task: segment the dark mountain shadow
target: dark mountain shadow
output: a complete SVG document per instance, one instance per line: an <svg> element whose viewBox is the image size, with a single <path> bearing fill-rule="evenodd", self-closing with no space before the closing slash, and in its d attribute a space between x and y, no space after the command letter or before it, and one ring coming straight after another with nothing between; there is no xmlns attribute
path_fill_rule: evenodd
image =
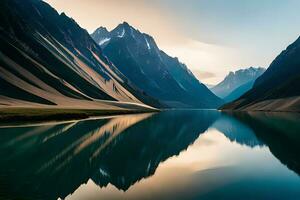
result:
<svg viewBox="0 0 300 200"><path fill-rule="evenodd" d="M149 114L128 115L98 120L91 120L75 122L70 122L63 124L50 124L28 127L0 128L0 199L53 199L64 198L75 191L80 185L87 182L90 178L101 187L111 183L120 189L125 190L138 181L153 174L159 164L173 155L177 155L195 141L200 134L206 131L219 115L219 112L193 111L172 111L159 113L155 115Z"/></svg>
<svg viewBox="0 0 300 200"><path fill-rule="evenodd" d="M231 142L236 142L242 145L245 145L251 147L262 146L265 144L257 138L253 130L245 124L241 122L233 117L222 113L221 116L212 126L213 127L224 134Z"/></svg>
<svg viewBox="0 0 300 200"><path fill-rule="evenodd" d="M256 112L254 113L228 113L228 114L241 122L247 125L251 128L258 139L268 146L271 152L281 163L285 165L299 175L300 175L300 133L300 114L284 113L268 113Z"/></svg>

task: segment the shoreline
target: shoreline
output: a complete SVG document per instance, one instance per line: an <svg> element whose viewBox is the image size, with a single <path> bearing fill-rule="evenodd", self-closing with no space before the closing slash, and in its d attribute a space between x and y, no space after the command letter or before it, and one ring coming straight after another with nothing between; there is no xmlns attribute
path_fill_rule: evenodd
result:
<svg viewBox="0 0 300 200"><path fill-rule="evenodd" d="M76 120L86 119L92 117L97 117L114 115L133 114L146 113L150 113L159 112L160 110L145 109L137 110L131 109L125 110L127 109L121 110L114 110L92 109L85 109L53 108L17 108L0 108L0 124L14 123L25 122L34 122L53 121Z"/></svg>
<svg viewBox="0 0 300 200"><path fill-rule="evenodd" d="M300 114L300 111L296 111L282 110L239 110L231 109L233 110L229 109L218 109L218 111L228 113L249 113L253 112L260 113L285 113Z"/></svg>

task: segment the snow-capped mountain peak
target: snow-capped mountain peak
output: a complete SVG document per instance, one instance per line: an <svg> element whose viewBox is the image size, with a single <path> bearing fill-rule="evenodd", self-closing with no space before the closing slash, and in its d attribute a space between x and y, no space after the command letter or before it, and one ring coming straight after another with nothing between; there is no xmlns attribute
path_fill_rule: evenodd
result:
<svg viewBox="0 0 300 200"><path fill-rule="evenodd" d="M250 67L246 69L241 69L234 72L229 72L229 73L222 82L221 82L213 88L212 89L213 92L218 96L222 98L223 98L230 94L232 91L236 89L240 86L250 81L254 80L264 73L265 69L260 67L254 68L256 67Z"/></svg>
<svg viewBox="0 0 300 200"><path fill-rule="evenodd" d="M159 49L153 37L145 33L144 33L124 22L109 32L108 36L104 34L99 36L91 35L98 44L100 43L104 53L115 65L119 67L120 72L124 74L131 82L140 87L140 89L150 96L160 100L167 105L178 107L206 107L215 108L223 102L218 98L196 79L190 70L176 58L171 57Z"/></svg>

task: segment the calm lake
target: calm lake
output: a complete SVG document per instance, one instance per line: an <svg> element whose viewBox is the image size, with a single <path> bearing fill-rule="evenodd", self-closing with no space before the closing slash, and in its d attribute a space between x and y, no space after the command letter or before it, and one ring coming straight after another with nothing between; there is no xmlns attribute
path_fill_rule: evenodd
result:
<svg viewBox="0 0 300 200"><path fill-rule="evenodd" d="M175 110L152 114L136 114L68 122L5 126L0 127L0 199L65 199L70 200L143 199L168 200L181 199L185 200L212 199L300 199L300 115L283 113L272 113L228 114L212 110Z"/></svg>

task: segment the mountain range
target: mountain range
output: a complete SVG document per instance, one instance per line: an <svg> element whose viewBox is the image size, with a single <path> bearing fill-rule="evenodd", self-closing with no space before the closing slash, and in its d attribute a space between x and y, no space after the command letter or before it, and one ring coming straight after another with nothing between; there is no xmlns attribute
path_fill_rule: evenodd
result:
<svg viewBox="0 0 300 200"><path fill-rule="evenodd" d="M224 102L213 94L201 83L197 80L188 68L177 59L171 57L159 50L151 36L142 33L125 23L121 24L110 33L104 28L100 28L92 35L97 43L92 38L85 29L81 28L75 21L64 13L60 14L46 3L40 0L3 0L1 4L0 23L0 67L1 71L0 78L0 106L37 107L48 107L114 109L146 109L172 107L207 108L216 108Z"/></svg>
<svg viewBox="0 0 300 200"><path fill-rule="evenodd" d="M288 46L287 49L280 53L276 58L271 64L265 73L258 78L255 82L252 89L238 99L228 104L224 105L221 109L226 110L245 110L268 111L300 111L300 65L300 37L295 42Z"/></svg>
<svg viewBox="0 0 300 200"><path fill-rule="evenodd" d="M154 38L147 34L141 32L128 24L129 23L124 22L111 31L109 32L106 28L102 27L98 28L91 36L102 49L104 54L111 60L126 77L148 95L162 102L170 107L193 108L214 108L223 103L222 100L217 97L203 84L199 81L187 67L176 58L171 57L161 50L160 50L155 41Z"/></svg>
<svg viewBox="0 0 300 200"><path fill-rule="evenodd" d="M258 77L264 73L265 69L260 67L249 67L251 68L243 69L233 72L231 72L224 78L225 79L215 86L211 88L212 92L227 102L233 100L234 100L239 97L251 88L253 83Z"/></svg>
<svg viewBox="0 0 300 200"><path fill-rule="evenodd" d="M60 14L54 9L42 0L2 0L0 6L0 107L76 108L81 109L128 110L152 110L156 108L218 108L225 102L234 101L220 108L226 110L300 111L300 67L300 37L277 57L266 71L262 68L250 68L232 72L219 84L212 88L212 92L194 76L192 72L178 58L169 56L158 47L153 37L136 29L125 22L110 31L103 27L99 28L91 35L71 18L64 13Z"/></svg>

